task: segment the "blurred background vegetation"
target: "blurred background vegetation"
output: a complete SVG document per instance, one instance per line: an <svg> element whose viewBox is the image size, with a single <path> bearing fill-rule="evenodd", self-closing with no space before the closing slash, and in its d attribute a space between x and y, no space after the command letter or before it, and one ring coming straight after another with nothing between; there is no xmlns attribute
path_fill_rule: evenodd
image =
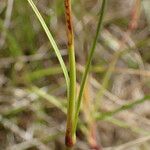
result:
<svg viewBox="0 0 150 150"><path fill-rule="evenodd" d="M150 0L108 0L102 33L99 38L90 73L85 90L82 109L80 115L80 119L77 131L77 141L76 150L88 150L92 149L97 150L150 150L150 57ZM0 150L64 150L64 136L66 120L66 87L63 75L57 59L47 38L41 26L29 5L27 0L1 0L0 3ZM72 0L74 29L75 35L75 45L77 65L77 73L78 89L80 86L81 76L87 59L88 51L92 43L98 20L98 15L101 3L101 0ZM54 38L67 65L68 64L66 32L63 0L34 0L35 3L45 20Z"/></svg>

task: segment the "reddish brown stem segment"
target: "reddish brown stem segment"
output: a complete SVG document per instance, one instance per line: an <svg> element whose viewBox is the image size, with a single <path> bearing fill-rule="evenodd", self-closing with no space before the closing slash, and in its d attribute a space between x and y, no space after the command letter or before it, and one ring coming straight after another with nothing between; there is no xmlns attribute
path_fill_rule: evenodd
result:
<svg viewBox="0 0 150 150"><path fill-rule="evenodd" d="M129 29L131 30L135 30L138 26L138 20L140 16L140 12L141 0L136 0L134 6L134 7L131 13L131 21L129 25Z"/></svg>
<svg viewBox="0 0 150 150"><path fill-rule="evenodd" d="M76 67L75 60L74 43L74 36L73 32L72 17L71 4L71 0L65 0L65 8L66 24L67 30L68 46L69 64L69 73L70 77L68 97L68 101L67 116L67 122L66 133L65 142L67 147L73 147L73 144L74 146L76 140L75 139L75 134L73 128L75 112L75 107L76 89Z"/></svg>
<svg viewBox="0 0 150 150"><path fill-rule="evenodd" d="M73 36L74 38L73 31L72 19L71 10L71 1L69 0L65 0L65 11L66 21L67 31L68 41L68 45L69 47L73 45L74 45L74 41Z"/></svg>

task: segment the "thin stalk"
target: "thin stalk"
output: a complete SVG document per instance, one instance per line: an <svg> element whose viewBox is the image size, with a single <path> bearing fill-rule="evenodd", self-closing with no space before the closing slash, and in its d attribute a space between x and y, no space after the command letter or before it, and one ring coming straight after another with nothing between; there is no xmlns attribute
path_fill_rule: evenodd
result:
<svg viewBox="0 0 150 150"><path fill-rule="evenodd" d="M84 73L82 78L81 85L78 98L77 101L77 105L75 114L74 125L74 134L76 131L77 124L78 120L78 117L80 109L82 98L84 91L84 89L87 77L90 69L91 63L93 56L96 46L97 41L99 36L100 30L101 32L102 24L104 16L105 9L106 3L107 0L103 0L101 9L101 13L99 18L99 22L98 23L95 37L91 48L90 51L86 65Z"/></svg>
<svg viewBox="0 0 150 150"><path fill-rule="evenodd" d="M32 0L27 0L33 10L41 24L51 44L55 52L60 64L64 74L67 86L67 90L69 91L69 77L68 72L62 57L57 45L52 35L45 22L39 11Z"/></svg>
<svg viewBox="0 0 150 150"><path fill-rule="evenodd" d="M71 1L72 0L66 0L64 1L65 5L65 9L66 23L67 30L68 44L69 64L69 71L70 77L69 94L68 100L67 115L67 120L66 133L65 142L67 147L72 147L75 143L76 140L75 135L73 131L73 127L75 112L75 108L76 90L76 66L75 59L74 42L74 37L72 21Z"/></svg>

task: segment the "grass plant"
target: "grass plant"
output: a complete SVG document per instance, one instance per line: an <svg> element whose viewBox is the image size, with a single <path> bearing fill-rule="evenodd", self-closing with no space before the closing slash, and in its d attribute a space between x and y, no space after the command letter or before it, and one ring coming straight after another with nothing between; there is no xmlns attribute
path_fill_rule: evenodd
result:
<svg viewBox="0 0 150 150"><path fill-rule="evenodd" d="M42 1L38 0L2 0L0 3L0 108L0 149L8 149L14 150L18 149L71 150L75 149L82 150L92 149L94 150L117 149L130 149L149 150L150 130L150 113L149 109L150 97L150 53L148 53L150 40L149 34L150 16L150 11L148 7L150 5L150 1L146 0L109 0L46 0ZM107 14L105 15L107 5Z"/></svg>
<svg viewBox="0 0 150 150"><path fill-rule="evenodd" d="M67 86L68 98L67 118L66 136L65 141L67 147L71 147L75 144L76 140L76 130L78 121L78 117L80 110L81 103L84 91L84 89L86 81L90 68L91 63L95 49L96 49L96 45L102 26L104 15L106 3L106 0L102 0L102 6L100 10L100 15L97 27L96 34L94 38L92 46L90 50L88 58L83 75L81 83L81 86L77 100L77 104L76 101L77 94L76 91L76 63L75 59L74 40L73 26L72 19L71 0L64 0L65 8L66 24L68 41L68 45L69 65L69 74L68 76L67 68L60 53L55 41L52 36L52 35L45 22L40 13L35 5L32 0L28 0L28 2L35 13L43 28L56 54L59 61L65 77Z"/></svg>

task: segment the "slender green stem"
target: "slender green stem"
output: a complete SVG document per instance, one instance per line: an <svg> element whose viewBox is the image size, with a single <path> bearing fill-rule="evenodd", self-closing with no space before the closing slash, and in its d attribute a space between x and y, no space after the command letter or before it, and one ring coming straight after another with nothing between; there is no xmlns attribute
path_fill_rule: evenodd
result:
<svg viewBox="0 0 150 150"><path fill-rule="evenodd" d="M39 11L35 5L32 0L27 0L33 10L41 24L51 44L54 50L59 61L64 74L67 86L67 90L69 91L69 76L68 74L67 69L64 62L60 52L56 43L52 36L50 31L47 26L44 20Z"/></svg>
<svg viewBox="0 0 150 150"><path fill-rule="evenodd" d="M70 72L70 79L69 94L68 104L67 111L67 122L66 137L66 145L69 146L73 146L75 142L75 135L73 131L73 125L75 113L75 104L76 88L76 80L75 61L74 54L74 50L73 48L71 49L67 49L71 52L69 52L69 56Z"/></svg>
<svg viewBox="0 0 150 150"><path fill-rule="evenodd" d="M82 78L81 85L78 98L77 101L77 105L75 114L74 125L74 134L76 131L77 124L78 120L78 117L80 109L82 98L83 94L86 81L87 77L88 74L90 69L91 63L93 56L96 46L96 45L100 31L101 31L102 25L103 20L104 16L105 9L106 3L107 0L103 0L101 9L101 13L100 15L98 24L95 37L91 48L90 51L89 55L85 69L84 73Z"/></svg>
<svg viewBox="0 0 150 150"><path fill-rule="evenodd" d="M67 121L66 134L65 143L66 141L66 146L71 147L75 144L75 135L73 131L73 125L75 113L75 108L76 90L76 66L75 59L74 42L74 37L72 21L71 1L72 0L65 0L65 9L66 23L67 29L68 45L69 63L69 71L70 77L69 94L68 100L67 115Z"/></svg>

